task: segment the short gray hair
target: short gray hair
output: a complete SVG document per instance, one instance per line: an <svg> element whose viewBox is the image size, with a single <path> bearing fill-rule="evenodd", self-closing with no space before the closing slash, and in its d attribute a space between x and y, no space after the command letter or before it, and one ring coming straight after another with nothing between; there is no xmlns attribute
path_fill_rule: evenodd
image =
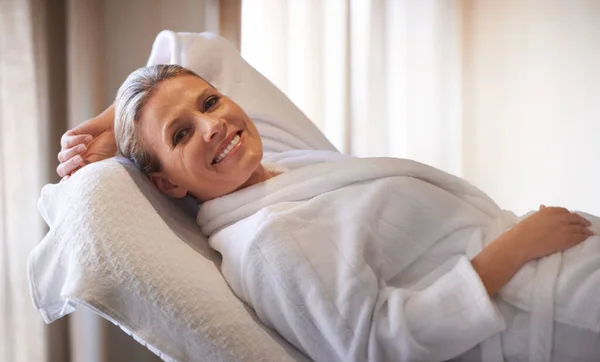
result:
<svg viewBox="0 0 600 362"><path fill-rule="evenodd" d="M150 152L141 142L136 127L144 107L152 95L158 84L165 80L181 75L192 75L201 78L193 72L183 67L176 65L155 65L138 69L129 75L117 92L115 104L114 130L116 143L119 153L133 162L140 171L147 175L161 170L161 164L157 157Z"/></svg>

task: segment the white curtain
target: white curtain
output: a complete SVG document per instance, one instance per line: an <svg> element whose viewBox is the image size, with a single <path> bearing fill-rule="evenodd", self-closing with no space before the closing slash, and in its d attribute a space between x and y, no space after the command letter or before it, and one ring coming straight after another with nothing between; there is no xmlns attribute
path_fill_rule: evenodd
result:
<svg viewBox="0 0 600 362"><path fill-rule="evenodd" d="M313 120L340 151L361 156L392 156L416 159L454 173L460 173L461 167L461 116L460 1L414 0L254 0L242 2L242 54L248 61L269 78L281 89Z"/></svg>
<svg viewBox="0 0 600 362"><path fill-rule="evenodd" d="M600 193L596 191L600 181L600 100L600 0L510 0L494 1L472 0L245 0L242 9L242 53L255 67L278 85L321 129L340 151L361 156L390 156L411 158L437 167L464 178L490 194L502 207L522 214L542 204L559 205L600 214Z"/></svg>

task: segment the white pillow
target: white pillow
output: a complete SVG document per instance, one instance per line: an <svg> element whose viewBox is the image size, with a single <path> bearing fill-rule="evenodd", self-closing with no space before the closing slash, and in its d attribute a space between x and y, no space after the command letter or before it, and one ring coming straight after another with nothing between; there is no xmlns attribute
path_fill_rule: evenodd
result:
<svg viewBox="0 0 600 362"><path fill-rule="evenodd" d="M250 310L233 295L219 271L219 257L207 244L191 214L185 212L186 208L161 195L133 165L123 159L112 158L86 167L76 173L68 182L44 186L39 203L40 212L51 230L29 256L29 277L34 305L39 309L45 321L49 323L71 312L79 305L90 308L103 317L118 325L165 360L187 361L220 360L226 361L285 360L303 360L302 356L274 333L261 325ZM189 204L188 210L195 210L195 205Z"/></svg>
<svg viewBox="0 0 600 362"><path fill-rule="evenodd" d="M84 167L66 182L44 186L38 207L50 230L40 244L31 252L28 264L30 287L33 300L47 324L71 312L80 305L90 308L100 315L118 325L165 360L190 361L213 360L231 361L288 360L306 360L303 355L284 341L275 333L260 324L253 313L233 295L220 273L218 255L209 249L195 222L196 205L189 200L175 201L162 196L128 161L114 158ZM177 63L191 68L231 97L256 118L266 152L298 148L334 149L313 124L271 83L246 63L228 42L212 34L181 34L161 32L155 42L149 63Z"/></svg>

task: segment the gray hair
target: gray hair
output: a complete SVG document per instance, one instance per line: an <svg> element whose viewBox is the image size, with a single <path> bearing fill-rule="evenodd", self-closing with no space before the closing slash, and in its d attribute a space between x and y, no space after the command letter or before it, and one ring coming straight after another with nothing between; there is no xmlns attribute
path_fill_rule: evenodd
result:
<svg viewBox="0 0 600 362"><path fill-rule="evenodd" d="M114 130L116 143L119 153L133 162L140 171L147 175L161 170L161 164L157 157L148 150L139 139L136 127L144 107L152 95L158 84L165 80L181 75L192 75L201 78L193 72L183 67L176 65L156 65L138 69L129 75L117 92L115 104Z"/></svg>

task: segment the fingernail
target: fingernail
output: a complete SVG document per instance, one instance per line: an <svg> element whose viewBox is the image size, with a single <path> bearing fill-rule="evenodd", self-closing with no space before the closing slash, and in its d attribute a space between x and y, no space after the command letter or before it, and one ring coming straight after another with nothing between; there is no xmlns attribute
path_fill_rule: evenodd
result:
<svg viewBox="0 0 600 362"><path fill-rule="evenodd" d="M91 135L87 135L84 139L85 142L88 143L92 141L93 137Z"/></svg>
<svg viewBox="0 0 600 362"><path fill-rule="evenodd" d="M74 157L73 162L77 165L81 165L79 164L83 163L83 160L81 156L78 155Z"/></svg>
<svg viewBox="0 0 600 362"><path fill-rule="evenodd" d="M78 146L77 149L78 152L85 152L87 149L88 148L84 145L82 144Z"/></svg>

